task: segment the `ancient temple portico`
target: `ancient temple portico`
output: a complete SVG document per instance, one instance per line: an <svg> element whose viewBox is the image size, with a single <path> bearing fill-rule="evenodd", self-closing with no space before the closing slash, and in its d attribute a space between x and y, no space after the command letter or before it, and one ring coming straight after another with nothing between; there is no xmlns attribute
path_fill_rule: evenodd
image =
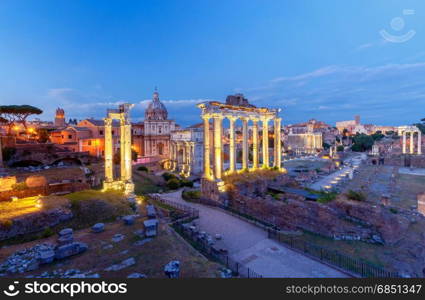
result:
<svg viewBox="0 0 425 300"><path fill-rule="evenodd" d="M416 132L417 134L417 141L416 154L420 155L422 154L421 139L421 132L418 127L414 126L401 126L399 127L398 128L398 135L403 137L402 138L402 152L403 154L407 154L407 134L410 134L409 150L409 154L415 154L415 149L414 136Z"/></svg>
<svg viewBox="0 0 425 300"><path fill-rule="evenodd" d="M105 124L105 179L103 183L103 189L106 190L110 189L123 190L127 196L134 197L134 185L132 179L132 170L131 131L131 125L129 113L133 105L127 103L125 104L121 104L118 109L109 109L107 112L107 116L104 120ZM119 120L120 124L120 179L114 179L113 152L112 125L112 120Z"/></svg>
<svg viewBox="0 0 425 300"><path fill-rule="evenodd" d="M197 104L201 111L201 116L204 122L204 161L203 186L208 182L215 183L219 190L222 190L223 184L222 177L240 171L253 171L260 168L271 168L269 154L269 123L273 121L274 135L274 153L273 166L281 170L281 120L278 116L280 109L257 108L251 105L247 106L231 105L213 101ZM235 123L238 119L242 121L242 168L238 171L236 161L236 144ZM224 161L223 148L223 120L227 118L229 121L229 168L225 171L223 168ZM249 161L250 153L248 123L252 121L252 161ZM259 125L260 121L262 126L262 155L261 166L259 151L260 144L259 135ZM210 121L212 119L213 133L214 134L210 135L211 126Z"/></svg>

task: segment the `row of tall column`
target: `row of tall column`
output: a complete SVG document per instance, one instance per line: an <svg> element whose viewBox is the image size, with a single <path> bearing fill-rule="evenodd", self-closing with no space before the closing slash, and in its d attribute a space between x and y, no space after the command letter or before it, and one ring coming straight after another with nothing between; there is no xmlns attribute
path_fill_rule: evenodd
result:
<svg viewBox="0 0 425 300"><path fill-rule="evenodd" d="M120 179L123 181L127 181L131 180L132 176L132 161L131 142L131 125L128 121L121 117L120 122ZM112 118L104 118L105 130L105 173L105 182L114 182L113 169L113 149L112 126Z"/></svg>
<svg viewBox="0 0 425 300"><path fill-rule="evenodd" d="M258 121L262 122L263 139L262 144L262 154L263 158L262 163L263 168L269 168L269 129L268 124L270 120L274 120L274 162L273 166L281 168L281 118L250 118L241 118L242 122L242 169L249 169L249 140L248 123L251 119L253 123L252 143L253 145L253 152L252 169L259 169L259 144ZM220 180L223 172L222 149L223 147L222 142L223 138L222 133L222 122L225 116L218 114L210 116L203 115L204 125L204 178ZM229 133L229 173L233 173L237 171L236 164L236 145L235 122L239 117L234 116L226 116L230 120ZM211 172L211 167L210 156L211 152L210 129L210 119L213 118L213 146L214 160L213 169Z"/></svg>
<svg viewBox="0 0 425 300"><path fill-rule="evenodd" d="M410 135L410 139L409 152L410 154L414 154L414 136L415 132L413 131L403 131L402 134L402 153L405 154L407 153L407 140L406 142L407 137L407 133L411 134ZM418 134L417 139L417 153L418 155L422 154L421 139L421 132L419 131L416 133Z"/></svg>

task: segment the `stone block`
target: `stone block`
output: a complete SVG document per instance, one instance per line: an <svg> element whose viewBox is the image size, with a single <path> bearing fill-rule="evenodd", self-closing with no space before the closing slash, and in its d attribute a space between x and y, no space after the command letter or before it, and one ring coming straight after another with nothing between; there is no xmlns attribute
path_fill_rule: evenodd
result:
<svg viewBox="0 0 425 300"><path fill-rule="evenodd" d="M127 278L146 278L148 277L144 274L138 273L133 273L129 275L128 274Z"/></svg>
<svg viewBox="0 0 425 300"><path fill-rule="evenodd" d="M73 238L73 234L67 234L69 235L64 235L59 237L57 241L59 245L64 245L72 243L74 240Z"/></svg>
<svg viewBox="0 0 425 300"><path fill-rule="evenodd" d="M59 232L59 236L63 236L73 234L73 229L71 228L66 228L64 229Z"/></svg>
<svg viewBox="0 0 425 300"><path fill-rule="evenodd" d="M84 252L88 249L88 247L85 243L77 242L73 242L73 243L65 245L59 246L56 248L55 253L55 258L58 259L63 259Z"/></svg>
<svg viewBox="0 0 425 300"><path fill-rule="evenodd" d="M126 215L128 216L124 216L123 219L125 225L133 225L135 222L135 216L133 215Z"/></svg>
<svg viewBox="0 0 425 300"><path fill-rule="evenodd" d="M98 223L92 226L92 232L97 233L103 232L104 231L104 227L105 227L104 223Z"/></svg>
<svg viewBox="0 0 425 300"><path fill-rule="evenodd" d="M169 263L165 265L164 270L165 275L169 278L178 278L180 274L180 262L176 260L172 261L169 262Z"/></svg>

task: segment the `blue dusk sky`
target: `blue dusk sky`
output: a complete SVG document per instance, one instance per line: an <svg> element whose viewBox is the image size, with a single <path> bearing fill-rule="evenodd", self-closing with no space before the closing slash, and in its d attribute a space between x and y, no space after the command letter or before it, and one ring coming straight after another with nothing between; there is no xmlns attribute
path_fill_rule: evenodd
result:
<svg viewBox="0 0 425 300"><path fill-rule="evenodd" d="M226 95L241 92L255 105L282 108L282 117L285 125L315 118L333 124L339 120L352 119L355 114L361 115L363 123L390 125L412 124L425 116L425 1L359 0L300 0L258 1L216 0L134 1L0 0L0 104L31 104L44 109L42 119L51 120L56 107L64 107L68 118L103 117L107 108L122 102L136 103L132 116L134 120L142 120L144 110L156 85L171 118L184 126L200 122L197 103L208 100L224 101Z"/></svg>

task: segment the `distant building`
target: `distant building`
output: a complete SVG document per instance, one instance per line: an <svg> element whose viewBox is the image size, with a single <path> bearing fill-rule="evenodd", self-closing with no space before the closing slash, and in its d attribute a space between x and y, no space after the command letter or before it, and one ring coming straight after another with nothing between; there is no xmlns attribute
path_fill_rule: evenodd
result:
<svg viewBox="0 0 425 300"><path fill-rule="evenodd" d="M360 128L358 127L360 124L360 116L358 115L356 115L354 120L342 121L336 122L336 126L338 130L339 130L341 134L344 130L345 129L350 133L352 133L355 128L357 127L360 130Z"/></svg>
<svg viewBox="0 0 425 300"><path fill-rule="evenodd" d="M144 122L132 123L132 149L137 152L138 157L151 159L164 159L169 157L170 138L171 132L178 127L173 120L169 120L167 110L163 103L160 102L158 92L155 90L152 101L145 110L145 118ZM104 121L91 118L83 120L74 125L69 124L67 127L65 122L65 112L61 109L57 109L55 120L55 130L50 133L50 139L52 143L59 145L63 148L75 152L87 151L93 156L104 156ZM112 135L113 133L113 149L114 153L119 153L120 146L119 139L120 136L119 123L116 119L113 123ZM56 126L64 123L66 126Z"/></svg>
<svg viewBox="0 0 425 300"><path fill-rule="evenodd" d="M81 121L75 126L68 126L62 129L57 129L51 132L50 137L51 142L58 145L67 150L75 152L88 152L93 156L99 157L104 155L104 120L86 119ZM118 121L113 121L113 129L112 129L114 152L118 151L120 147L119 142L119 138L120 134Z"/></svg>
<svg viewBox="0 0 425 300"><path fill-rule="evenodd" d="M198 175L202 174L203 168L203 123L183 129L174 130L171 134L171 142L170 157L167 168L173 171L176 171L185 176Z"/></svg>
<svg viewBox="0 0 425 300"><path fill-rule="evenodd" d="M65 117L65 111L61 108L57 108L56 111L54 123L54 126L58 128L60 127L64 127L66 126Z"/></svg>
<svg viewBox="0 0 425 300"><path fill-rule="evenodd" d="M255 107L254 105L250 104L246 98L240 93L236 93L238 94L227 96L225 104L230 105L236 106L251 107Z"/></svg>
<svg viewBox="0 0 425 300"><path fill-rule="evenodd" d="M168 158L170 146L170 133L176 129L176 125L174 120L168 120L168 112L164 104L159 100L159 93L155 90L152 100L145 111L145 119L143 123L144 139L144 150L141 156L148 157L153 157Z"/></svg>

